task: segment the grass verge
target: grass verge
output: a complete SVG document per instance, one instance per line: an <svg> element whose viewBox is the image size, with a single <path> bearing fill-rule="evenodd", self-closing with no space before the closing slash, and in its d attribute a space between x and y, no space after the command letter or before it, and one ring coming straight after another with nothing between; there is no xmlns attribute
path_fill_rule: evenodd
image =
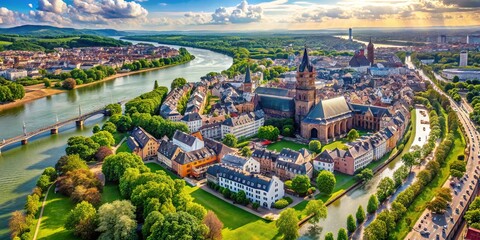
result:
<svg viewBox="0 0 480 240"><path fill-rule="evenodd" d="M41 224L38 235L38 240L44 239L53 240L76 239L72 231L66 230L64 227L65 222L70 211L74 207L74 203L67 197L59 193L55 193L55 187L51 187L45 206Z"/></svg>

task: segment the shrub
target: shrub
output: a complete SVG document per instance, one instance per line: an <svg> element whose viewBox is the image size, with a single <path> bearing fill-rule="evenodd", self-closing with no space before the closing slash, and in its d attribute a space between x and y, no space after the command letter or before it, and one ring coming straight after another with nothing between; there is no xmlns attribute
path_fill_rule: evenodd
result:
<svg viewBox="0 0 480 240"><path fill-rule="evenodd" d="M292 198L287 196L287 197L282 198L285 199L288 203L289 204L293 203L293 199Z"/></svg>
<svg viewBox="0 0 480 240"><path fill-rule="evenodd" d="M292 181L290 180L288 180L284 182L284 186L289 189L293 188L292 187Z"/></svg>
<svg viewBox="0 0 480 240"><path fill-rule="evenodd" d="M252 208L255 210L256 210L260 207L260 203L259 202L255 202L252 204Z"/></svg>
<svg viewBox="0 0 480 240"><path fill-rule="evenodd" d="M282 209L288 206L289 204L290 203L286 200L284 199L281 199L277 200L274 204L274 208L281 209Z"/></svg>

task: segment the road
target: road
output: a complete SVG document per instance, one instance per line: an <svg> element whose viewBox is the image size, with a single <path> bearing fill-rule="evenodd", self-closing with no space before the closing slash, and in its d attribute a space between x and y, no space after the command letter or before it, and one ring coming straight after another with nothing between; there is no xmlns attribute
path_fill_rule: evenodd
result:
<svg viewBox="0 0 480 240"><path fill-rule="evenodd" d="M464 127L467 136L464 136L469 143L470 156L468 156L467 169L466 173L462 179L457 181L447 180L443 187L451 188L453 193L453 198L446 213L442 214L434 214L426 209L416 223L413 230L409 233L406 239L445 239L453 229L454 223L461 221L459 213L461 213L467 205L466 203L472 198L473 189L477 183L478 171L476 164L479 160L476 147L479 147L480 136L476 129L474 124L469 118L469 114L462 104L457 104L452 98L447 95L440 89L421 71L419 71L420 76L424 79L432 83L434 90L447 97L450 101L452 107L456 112L460 122ZM408 58L407 65L411 68L415 68Z"/></svg>

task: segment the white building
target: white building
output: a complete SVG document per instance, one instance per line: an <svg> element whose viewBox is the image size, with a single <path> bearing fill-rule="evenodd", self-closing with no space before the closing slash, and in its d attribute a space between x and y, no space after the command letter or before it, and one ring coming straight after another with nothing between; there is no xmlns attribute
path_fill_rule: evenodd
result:
<svg viewBox="0 0 480 240"><path fill-rule="evenodd" d="M5 78L9 80L14 81L18 79L24 78L28 76L28 72L26 70L14 69L9 69L11 70L7 70L5 74Z"/></svg>
<svg viewBox="0 0 480 240"><path fill-rule="evenodd" d="M251 157L247 158L239 156L232 154L227 154L221 159L221 163L227 166L239 169L247 172L254 173L259 173L260 171L260 164L258 161Z"/></svg>
<svg viewBox="0 0 480 240"><path fill-rule="evenodd" d="M258 133L259 128L264 125L264 113L262 109L257 111L243 114L237 117L233 117L228 119L223 122L221 127L222 129L222 138L224 138L226 134L231 134L236 135L234 136L238 138L245 137L249 137L254 135Z"/></svg>
<svg viewBox="0 0 480 240"><path fill-rule="evenodd" d="M231 191L236 193L240 191L244 191L248 199L253 202L258 202L262 207L271 208L275 202L284 197L284 184L278 177L274 176L271 178L256 174L254 174L235 168L220 164L216 164L209 167L206 173L207 180L230 190Z"/></svg>
<svg viewBox="0 0 480 240"><path fill-rule="evenodd" d="M450 80L451 80L456 76L458 76L460 80L464 81L469 80L480 79L480 70L470 69L445 69L442 71L442 75L446 78Z"/></svg>
<svg viewBox="0 0 480 240"><path fill-rule="evenodd" d="M372 136L369 138L371 146L373 147L373 160L378 160L382 158L387 152L387 138L383 135L380 133L376 133L376 134Z"/></svg>
<svg viewBox="0 0 480 240"><path fill-rule="evenodd" d="M196 132L202 127L202 119L199 113L195 112L193 113L186 114L182 119L181 117L181 122L185 123L188 127L191 133Z"/></svg>
<svg viewBox="0 0 480 240"><path fill-rule="evenodd" d="M198 150L204 147L204 141L194 136L185 133L178 130L175 131L173 138L173 144L180 147L183 151L188 152Z"/></svg>
<svg viewBox="0 0 480 240"><path fill-rule="evenodd" d="M329 150L331 151L326 150L319 154L313 161L313 165L315 170L318 171L326 170L332 172L334 172L334 156L338 156L340 154L335 154L331 152L337 151L341 151L339 149L335 149L333 150Z"/></svg>
<svg viewBox="0 0 480 240"><path fill-rule="evenodd" d="M371 145L366 141L359 141L352 143L348 150L349 154L353 157L354 161L354 167L353 172L356 172L357 170L365 168L367 165L373 161L373 149Z"/></svg>
<svg viewBox="0 0 480 240"><path fill-rule="evenodd" d="M459 67L466 67L468 64L468 51L464 50L465 51L461 51L460 54Z"/></svg>

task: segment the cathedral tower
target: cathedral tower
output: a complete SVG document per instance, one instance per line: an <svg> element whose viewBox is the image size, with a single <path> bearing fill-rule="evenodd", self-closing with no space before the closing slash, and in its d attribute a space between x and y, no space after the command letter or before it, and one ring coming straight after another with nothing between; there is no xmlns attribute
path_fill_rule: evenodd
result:
<svg viewBox="0 0 480 240"><path fill-rule="evenodd" d="M373 65L374 63L374 44L372 42L371 37L368 45L367 48L367 58L370 63L370 65Z"/></svg>
<svg viewBox="0 0 480 240"><path fill-rule="evenodd" d="M248 66L247 66L246 70L245 77L243 85L243 91L246 92L252 93L252 83L250 70Z"/></svg>
<svg viewBox="0 0 480 240"><path fill-rule="evenodd" d="M304 117L307 116L311 108L315 105L316 99L316 89L315 87L316 71L312 64L310 63L308 55L307 48L305 48L302 61L297 71L296 80L297 80L296 85L295 108L295 121L298 127L299 126Z"/></svg>

